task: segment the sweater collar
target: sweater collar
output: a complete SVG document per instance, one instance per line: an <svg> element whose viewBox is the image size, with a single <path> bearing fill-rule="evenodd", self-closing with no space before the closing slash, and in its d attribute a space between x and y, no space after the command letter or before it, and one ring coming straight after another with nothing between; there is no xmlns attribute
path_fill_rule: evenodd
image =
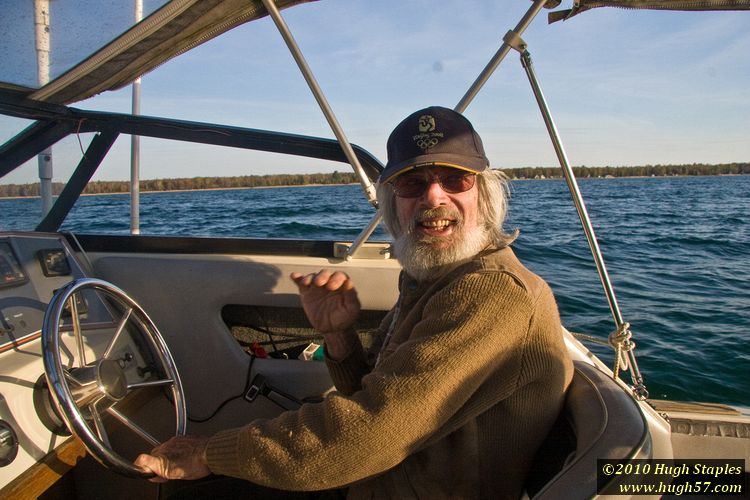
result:
<svg viewBox="0 0 750 500"><path fill-rule="evenodd" d="M422 292L434 284L457 273L461 274L467 271L467 268L481 266L480 262L482 258L495 252L502 250L509 247L500 248L493 244L490 244L477 254L469 259L463 260L447 266L444 266L437 270L434 278L420 281L409 275L406 271L402 271L399 282L399 290L403 293L413 293Z"/></svg>

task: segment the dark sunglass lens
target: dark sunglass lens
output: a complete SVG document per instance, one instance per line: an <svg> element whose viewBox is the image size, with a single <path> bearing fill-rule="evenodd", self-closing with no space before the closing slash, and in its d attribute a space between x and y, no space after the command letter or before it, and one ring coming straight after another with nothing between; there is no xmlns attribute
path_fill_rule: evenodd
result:
<svg viewBox="0 0 750 500"><path fill-rule="evenodd" d="M397 196L407 198L413 198L421 196L425 190L428 182L424 177L420 176L408 175L410 176L402 176L396 179L393 185L394 186L394 190Z"/></svg>
<svg viewBox="0 0 750 500"><path fill-rule="evenodd" d="M476 176L472 173L458 173L440 176L429 179L421 175L404 175L397 178L393 183L394 192L398 196L404 198L416 198L422 196L429 185L433 182L438 182L442 188L449 193L461 193L470 190L474 185Z"/></svg>
<svg viewBox="0 0 750 500"><path fill-rule="evenodd" d="M475 178L475 174L456 174L452 175L448 175L441 178L440 183L445 190L450 193L459 193L464 192L472 188L474 184Z"/></svg>

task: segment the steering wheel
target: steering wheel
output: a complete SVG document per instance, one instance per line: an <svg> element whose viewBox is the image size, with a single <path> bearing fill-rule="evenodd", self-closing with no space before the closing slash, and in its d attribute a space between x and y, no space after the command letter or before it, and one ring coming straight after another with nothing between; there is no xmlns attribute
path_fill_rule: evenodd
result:
<svg viewBox="0 0 750 500"><path fill-rule="evenodd" d="M89 453L103 465L129 477L152 478L154 473L146 472L113 451L103 415L111 416L152 447L160 443L155 437L116 407L130 394L148 388L170 388L176 423L175 435L184 435L186 426L186 408L183 388L172 356L156 326L139 305L121 289L103 280L85 278L73 281L57 291L46 309L42 333L43 361L50 394L68 428L79 438ZM114 333L98 359L85 344L90 338L84 337L81 319L89 309L105 307L113 317ZM63 337L72 335L75 349L69 348ZM88 326L101 329L101 323Z"/></svg>

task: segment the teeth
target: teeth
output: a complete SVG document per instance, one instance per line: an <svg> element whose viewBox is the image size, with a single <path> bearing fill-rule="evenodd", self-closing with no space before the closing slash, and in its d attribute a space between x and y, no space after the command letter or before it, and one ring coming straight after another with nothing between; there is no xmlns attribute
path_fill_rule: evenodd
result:
<svg viewBox="0 0 750 500"><path fill-rule="evenodd" d="M443 219L438 220L433 220L421 221L421 226L429 228L445 228L452 224L452 220Z"/></svg>

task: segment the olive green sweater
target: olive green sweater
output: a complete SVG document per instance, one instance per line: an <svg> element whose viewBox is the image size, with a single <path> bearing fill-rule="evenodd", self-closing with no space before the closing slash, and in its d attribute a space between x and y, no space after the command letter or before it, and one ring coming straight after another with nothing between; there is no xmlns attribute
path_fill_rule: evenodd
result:
<svg viewBox="0 0 750 500"><path fill-rule="evenodd" d="M572 375L572 365L564 346L559 316L552 292L545 282L525 268L509 248L486 252L435 281L419 283L402 274L399 303L385 318L374 349L383 349L377 367L371 368L377 353L365 353L360 346L341 362L327 361L337 389L318 404L308 404L270 420L257 420L242 428L220 432L211 439L206 452L211 472L242 478L270 487L292 490L316 490L349 486L350 498L518 498L535 452L556 418ZM382 343L390 326L394 329L384 347Z"/></svg>

